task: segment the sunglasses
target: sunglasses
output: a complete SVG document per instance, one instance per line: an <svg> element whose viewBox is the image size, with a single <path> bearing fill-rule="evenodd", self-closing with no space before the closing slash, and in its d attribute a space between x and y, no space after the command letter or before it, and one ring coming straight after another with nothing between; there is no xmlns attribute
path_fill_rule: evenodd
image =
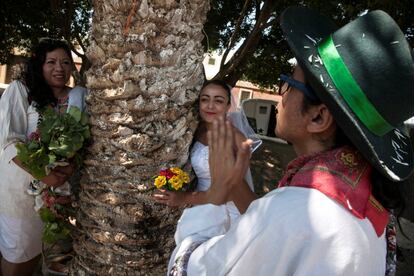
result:
<svg viewBox="0 0 414 276"><path fill-rule="evenodd" d="M305 97L314 102L318 102L319 100L314 91L310 86L300 81L294 79L289 76L282 74L281 73L278 89L278 94L282 96L288 91L290 87L292 87L304 93Z"/></svg>

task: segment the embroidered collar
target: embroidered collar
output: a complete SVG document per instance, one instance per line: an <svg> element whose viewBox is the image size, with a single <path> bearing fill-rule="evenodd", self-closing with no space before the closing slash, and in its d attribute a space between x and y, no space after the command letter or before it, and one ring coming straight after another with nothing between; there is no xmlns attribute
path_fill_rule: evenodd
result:
<svg viewBox="0 0 414 276"><path fill-rule="evenodd" d="M353 148L346 146L340 148L311 155L305 156L301 156L289 163L285 174L279 183L278 187L291 186L304 187L316 189L323 193L340 204L356 217L360 219L368 218L374 227L378 236L381 236L388 222L389 215L387 211L371 194L371 173L372 169L368 162Z"/></svg>

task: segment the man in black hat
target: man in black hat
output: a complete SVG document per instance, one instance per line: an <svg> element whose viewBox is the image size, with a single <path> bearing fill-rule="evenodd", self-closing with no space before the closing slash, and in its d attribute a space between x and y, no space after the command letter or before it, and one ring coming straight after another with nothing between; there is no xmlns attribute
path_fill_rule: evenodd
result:
<svg viewBox="0 0 414 276"><path fill-rule="evenodd" d="M196 244L176 262L182 264L188 259L187 275L391 275L395 270L395 241L392 229L387 229L391 211L400 207L399 183L411 174L413 167L412 146L403 125L403 121L414 115L414 59L412 51L396 23L383 11L375 11L361 17L339 29L328 19L306 8L288 8L281 16L281 27L298 63L291 76L281 75L282 84L279 90L283 97L278 106L276 134L293 144L298 157L289 164L278 188L256 201L247 186L240 185L249 161L248 141L234 154L233 133L229 122L217 121L209 135L209 150L212 185L208 193L211 203L218 204L233 200L243 215L226 233L212 233L202 245ZM386 258L390 265L386 268Z"/></svg>

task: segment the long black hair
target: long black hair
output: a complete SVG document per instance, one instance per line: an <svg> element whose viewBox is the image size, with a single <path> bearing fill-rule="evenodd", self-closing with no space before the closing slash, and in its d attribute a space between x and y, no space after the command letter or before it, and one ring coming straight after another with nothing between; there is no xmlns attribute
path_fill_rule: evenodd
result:
<svg viewBox="0 0 414 276"><path fill-rule="evenodd" d="M37 108L42 108L48 105L56 105L57 101L50 86L49 86L44 78L43 73L43 66L45 62L47 53L48 53L57 49L63 49L68 55L72 64L73 64L73 60L71 55L71 51L67 43L63 40L54 39L50 38L42 38L39 42L32 50L32 54L30 58L27 63L25 71L23 77L23 79L29 91L29 102L35 101Z"/></svg>

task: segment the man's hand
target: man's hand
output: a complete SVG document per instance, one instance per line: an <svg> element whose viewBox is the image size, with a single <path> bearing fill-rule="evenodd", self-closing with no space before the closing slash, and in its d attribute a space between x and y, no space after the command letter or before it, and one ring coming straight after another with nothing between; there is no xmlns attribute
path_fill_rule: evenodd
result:
<svg viewBox="0 0 414 276"><path fill-rule="evenodd" d="M238 185L244 184L243 180L249 166L251 140L247 140L239 147L235 146L234 137L234 131L231 123L221 118L213 122L213 127L207 134L209 146L209 163L212 182L210 189L208 191L208 202L215 204L223 204L228 201L233 189ZM237 149L235 153L234 149Z"/></svg>

